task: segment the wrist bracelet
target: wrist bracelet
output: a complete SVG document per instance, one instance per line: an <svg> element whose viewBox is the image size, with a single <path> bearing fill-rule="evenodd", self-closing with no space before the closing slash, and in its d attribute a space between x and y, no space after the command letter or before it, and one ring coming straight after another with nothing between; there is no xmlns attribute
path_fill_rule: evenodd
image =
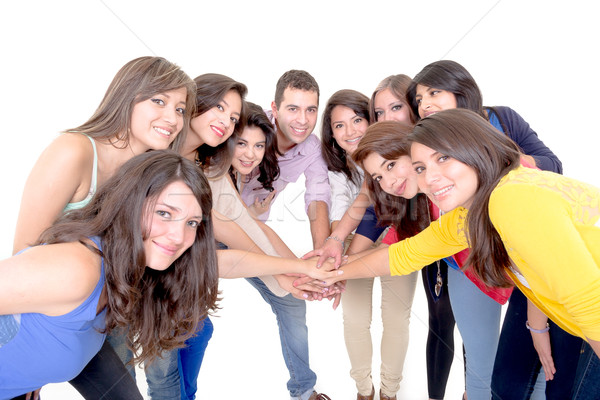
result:
<svg viewBox="0 0 600 400"><path fill-rule="evenodd" d="M338 242L342 245L343 248L344 246L344 241L340 239L336 236L330 236L325 239L325 242L327 242L327 240L332 239Z"/></svg>
<svg viewBox="0 0 600 400"><path fill-rule="evenodd" d="M544 333L548 332L550 328L549 323L546 324L546 328L542 329L535 329L530 326L528 321L526 321L526 326L529 331L536 333Z"/></svg>

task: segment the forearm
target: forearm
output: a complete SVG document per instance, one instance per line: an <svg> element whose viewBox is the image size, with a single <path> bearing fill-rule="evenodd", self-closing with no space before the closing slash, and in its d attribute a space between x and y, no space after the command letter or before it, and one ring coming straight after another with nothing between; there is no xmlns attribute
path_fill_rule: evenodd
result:
<svg viewBox="0 0 600 400"><path fill-rule="evenodd" d="M355 279L390 275L388 248L386 244L373 249L349 256L348 263L344 265L339 269L343 271L343 274L339 277L344 280L349 279Z"/></svg>
<svg viewBox="0 0 600 400"><path fill-rule="evenodd" d="M219 277L228 279L272 275L288 273L307 273L309 262L302 260L269 256L245 251L235 250L217 250L218 259Z"/></svg>
<svg viewBox="0 0 600 400"><path fill-rule="evenodd" d="M542 330L546 328L548 321L548 317L540 310L528 299L527 302L527 320L530 327L537 330Z"/></svg>
<svg viewBox="0 0 600 400"><path fill-rule="evenodd" d="M366 209L370 204L370 200L367 194L366 194L361 191L352 204L337 223L332 229L331 236L335 236L343 240L358 227L365 213Z"/></svg>
<svg viewBox="0 0 600 400"><path fill-rule="evenodd" d="M312 201L308 208L308 214L310 222L310 228L313 241L313 248L316 249L322 247L330 233L329 224L328 207L326 203L321 201Z"/></svg>
<svg viewBox="0 0 600 400"><path fill-rule="evenodd" d="M234 249L248 251L260 254L265 254L260 248L246 233L242 228L233 221L214 210L212 211L214 234L216 240L224 244L231 249Z"/></svg>

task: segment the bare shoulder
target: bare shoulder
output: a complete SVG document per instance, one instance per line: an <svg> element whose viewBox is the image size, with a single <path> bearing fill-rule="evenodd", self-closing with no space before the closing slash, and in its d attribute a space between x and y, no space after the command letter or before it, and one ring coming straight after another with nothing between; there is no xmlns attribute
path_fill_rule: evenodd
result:
<svg viewBox="0 0 600 400"><path fill-rule="evenodd" d="M100 278L101 270L101 259L99 255L80 243L63 243L56 244L36 246L29 249L16 256L0 262L0 272L3 276L4 283L0 285L5 294L0 294L0 314L7 313L37 312L49 315L60 315L70 312L82 303L92 293ZM11 309L5 309L6 303L11 299Z"/></svg>
<svg viewBox="0 0 600 400"><path fill-rule="evenodd" d="M83 165L87 165L93 159L94 151L90 138L82 134L76 133L64 133L59 136L48 146L44 152L45 157L50 157L54 160L61 162L68 162Z"/></svg>

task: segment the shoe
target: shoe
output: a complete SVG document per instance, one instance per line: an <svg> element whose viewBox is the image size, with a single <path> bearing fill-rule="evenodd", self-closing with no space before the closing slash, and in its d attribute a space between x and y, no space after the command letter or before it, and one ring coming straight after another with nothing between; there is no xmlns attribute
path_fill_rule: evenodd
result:
<svg viewBox="0 0 600 400"><path fill-rule="evenodd" d="M375 396L374 388L375 387L373 387L370 395L364 396L359 393L357 393L357 400L374 400L374 394Z"/></svg>
<svg viewBox="0 0 600 400"><path fill-rule="evenodd" d="M385 395L380 391L380 396L379 394L380 400L397 400L397 399L396 395L395 395L391 397Z"/></svg>
<svg viewBox="0 0 600 400"><path fill-rule="evenodd" d="M322 393L318 393L315 391L313 391L313 392L309 398L309 400L330 400L332 399L328 396Z"/></svg>

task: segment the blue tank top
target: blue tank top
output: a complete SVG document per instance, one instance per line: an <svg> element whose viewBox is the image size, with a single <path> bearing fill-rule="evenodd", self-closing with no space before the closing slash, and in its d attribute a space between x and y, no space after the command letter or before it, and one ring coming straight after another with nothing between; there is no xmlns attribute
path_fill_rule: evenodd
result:
<svg viewBox="0 0 600 400"><path fill-rule="evenodd" d="M76 377L96 353L100 350L106 335L99 332L105 328L105 309L96 315L99 299L105 282L103 258L102 258L100 279L90 296L80 305L69 313L59 316L52 316L36 313L0 315L0 399L8 399L39 388L48 383L64 382ZM90 239L101 249L100 238L94 237Z"/></svg>

